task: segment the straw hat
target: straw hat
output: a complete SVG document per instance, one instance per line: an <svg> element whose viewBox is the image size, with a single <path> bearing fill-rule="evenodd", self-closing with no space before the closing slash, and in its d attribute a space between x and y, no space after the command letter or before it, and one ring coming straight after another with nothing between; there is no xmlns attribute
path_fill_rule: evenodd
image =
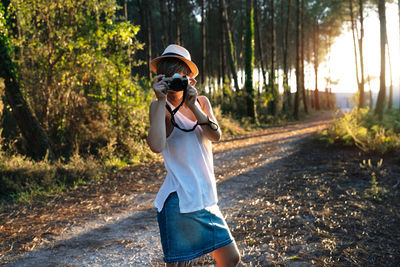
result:
<svg viewBox="0 0 400 267"><path fill-rule="evenodd" d="M161 56L154 59L150 62L150 69L155 73L157 73L157 66L158 62L164 58L177 58L185 62L190 69L192 74L193 74L193 78L197 76L199 71L195 63L192 62L191 59L190 53L183 47L175 44L171 44L166 48Z"/></svg>

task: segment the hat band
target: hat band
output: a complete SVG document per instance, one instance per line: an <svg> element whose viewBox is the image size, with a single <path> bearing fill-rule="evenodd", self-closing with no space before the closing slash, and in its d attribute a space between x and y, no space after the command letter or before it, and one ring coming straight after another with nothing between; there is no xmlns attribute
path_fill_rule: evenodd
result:
<svg viewBox="0 0 400 267"><path fill-rule="evenodd" d="M161 55L163 56L177 56L185 58L185 57L179 54L171 52L167 53Z"/></svg>

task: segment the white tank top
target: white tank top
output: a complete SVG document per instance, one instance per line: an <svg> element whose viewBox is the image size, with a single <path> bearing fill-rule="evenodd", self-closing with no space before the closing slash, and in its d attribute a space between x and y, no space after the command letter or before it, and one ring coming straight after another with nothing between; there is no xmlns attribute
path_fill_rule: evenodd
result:
<svg viewBox="0 0 400 267"><path fill-rule="evenodd" d="M184 132L174 127L172 132L166 140L166 145L162 153L167 173L166 177L153 203L160 213L169 194L176 191L178 195L180 212L185 213L193 212L213 205L217 203L217 195L213 164L212 146L210 141L203 134L203 129L198 125L195 130L191 132ZM181 128L190 129L196 124L178 111L175 115L175 119L177 123ZM168 103L173 110L175 108L169 103Z"/></svg>

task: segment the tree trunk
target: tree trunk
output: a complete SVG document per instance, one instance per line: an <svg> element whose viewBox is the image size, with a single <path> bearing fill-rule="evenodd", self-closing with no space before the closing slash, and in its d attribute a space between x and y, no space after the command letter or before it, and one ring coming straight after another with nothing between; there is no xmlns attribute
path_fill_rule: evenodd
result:
<svg viewBox="0 0 400 267"><path fill-rule="evenodd" d="M128 11L127 2L128 1L124 0L123 1L124 15L126 19L127 21L128 19Z"/></svg>
<svg viewBox="0 0 400 267"><path fill-rule="evenodd" d="M369 93L369 107L371 111L373 107L373 102L372 91L370 88Z"/></svg>
<svg viewBox="0 0 400 267"><path fill-rule="evenodd" d="M283 59L283 68L284 74L283 81L283 85L285 97L284 104L284 110L288 112L291 108L291 94L288 81L288 55L289 35L290 15L292 0L289 0L288 3L287 17L286 20L284 36ZM282 20L283 18L283 13L282 15Z"/></svg>
<svg viewBox="0 0 400 267"><path fill-rule="evenodd" d="M319 29L318 20L315 21L315 26L313 42L314 58L314 64L315 82L314 101L314 106L316 110L320 110L319 100L318 83L318 78L319 58Z"/></svg>
<svg viewBox="0 0 400 267"><path fill-rule="evenodd" d="M393 103L393 86L392 71L391 62L390 53L390 49L388 41L386 36L386 43L388 54L387 52L388 56L389 69L390 79L389 93L388 106L389 111L392 107Z"/></svg>
<svg viewBox="0 0 400 267"><path fill-rule="evenodd" d="M386 35L387 37L386 30L386 23L385 0L379 0L378 3L378 9L380 25L380 53L381 61L380 59L381 64L380 69L380 88L377 101L376 103L375 114L377 114L382 121L383 117L383 114L385 106L386 89L385 76L385 51Z"/></svg>
<svg viewBox="0 0 400 267"><path fill-rule="evenodd" d="M165 4L165 1L163 0L159 0L160 11L161 21L161 25L162 27L161 32L161 36L162 46L163 48L167 47L168 43L168 40L166 34L167 30L166 25L166 19L165 19L167 15Z"/></svg>
<svg viewBox="0 0 400 267"><path fill-rule="evenodd" d="M230 67L232 75L232 77L234 81L234 85L236 92L239 92L239 86L238 82L237 71L236 62L234 56L234 46L228 20L226 5L225 0L220 0L220 4L222 7L222 13L223 21L225 29L226 41L226 49Z"/></svg>
<svg viewBox="0 0 400 267"><path fill-rule="evenodd" d="M305 74L304 73L304 40L304 1L306 0L301 0L301 8L300 13L301 19L300 17L301 23L300 28L301 28L300 32L301 36L300 45L300 57L301 55L300 63L301 71L300 75L301 79L301 89L303 101L304 109L305 113L308 113L307 96L306 98L305 85L304 78Z"/></svg>
<svg viewBox="0 0 400 267"><path fill-rule="evenodd" d="M253 11L252 0L246 0L246 24L247 26L245 40L245 53L244 57L245 65L245 85L247 96L247 115L254 121L256 120L255 115L255 107L254 94L252 74L254 65L254 30Z"/></svg>
<svg viewBox="0 0 400 267"><path fill-rule="evenodd" d="M225 67L226 62L225 47L226 47L225 36L225 27L224 27L222 7L220 5L219 7L219 11L220 19L219 23L220 37L219 39L220 43L219 47L220 55L220 90L222 91L222 95L225 100L226 94L225 86L226 74L226 65ZM221 100L220 104L221 102L222 104L222 98Z"/></svg>
<svg viewBox="0 0 400 267"><path fill-rule="evenodd" d="M275 75L276 65L276 30L275 15L275 11L274 0L270 0L270 5L271 27L271 65L270 74L269 85L272 95L272 99L269 103L270 109L270 113L275 116L278 112L277 109L279 97L279 91L276 85L276 79Z"/></svg>
<svg viewBox="0 0 400 267"><path fill-rule="evenodd" d="M360 63L361 77L359 88L359 107L361 108L365 107L365 87L364 68L363 51L363 47L364 29L364 25L363 4L363 0L359 0L359 4L360 28L359 47Z"/></svg>
<svg viewBox="0 0 400 267"><path fill-rule="evenodd" d="M299 1L301 0L296 0L296 51L296 90L294 107L294 111L293 115L296 120L300 119L299 118L299 94L301 89L300 84L300 5Z"/></svg>
<svg viewBox="0 0 400 267"><path fill-rule="evenodd" d="M180 11L181 3L181 1L179 0L175 0L175 10L176 28L176 42L177 44L182 46L184 45L183 42L181 26L181 15L182 15Z"/></svg>
<svg viewBox="0 0 400 267"><path fill-rule="evenodd" d="M167 7L168 13L168 33L169 33L167 37L167 44L168 44L174 40L173 35L173 25L172 21L173 15L172 9L173 11L174 0L167 0L166 2L168 9ZM175 40L176 42L176 37Z"/></svg>
<svg viewBox="0 0 400 267"><path fill-rule="evenodd" d="M246 34L241 34L241 38L240 43L241 43L241 47L238 60L239 68L240 69L242 70L241 80L242 84L244 82L244 78L243 71L245 68L244 56L245 46L245 38ZM246 29L246 20L247 22L246 12L240 12L240 15L241 29ZM245 1L241 1L241 10L246 10L246 3Z"/></svg>
<svg viewBox="0 0 400 267"><path fill-rule="evenodd" d="M147 71L147 75L151 80L152 78L152 73L150 69L150 62L152 58L152 54L151 47L152 49L151 27L151 22L152 22L150 9L149 5L149 1L143 1L142 5L143 5L144 10L145 22L146 31L145 29L146 39L146 53Z"/></svg>
<svg viewBox="0 0 400 267"><path fill-rule="evenodd" d="M371 112L372 110L373 103L372 100L373 102L371 88L370 80L370 76L368 76L366 77L366 81L368 84L368 88L369 90L368 95L366 95L368 98L368 103L369 101L368 105Z"/></svg>
<svg viewBox="0 0 400 267"><path fill-rule="evenodd" d="M265 57L263 51L264 53L264 50L262 46L261 40L259 15L258 2L257 0L253 0L254 14L255 27L255 31L257 38L256 37L257 43L257 49L256 49L259 53L259 58L260 62L259 63L261 68L263 81L264 86L265 90L267 87L267 83L266 85L267 80L265 67L264 60Z"/></svg>
<svg viewBox="0 0 400 267"><path fill-rule="evenodd" d="M206 30L205 15L205 11L204 0L201 0L201 75L201 83L204 88L206 73L205 74L206 63ZM163 0L159 0L161 1Z"/></svg>
<svg viewBox="0 0 400 267"><path fill-rule="evenodd" d="M128 58L129 64L128 62L129 67L129 71L132 72L132 64L131 49L131 45L129 42L128 47ZM123 0L123 4L124 16L127 22L128 20L129 22L128 13L128 8L127 1L125 0Z"/></svg>
<svg viewBox="0 0 400 267"><path fill-rule="evenodd" d="M356 30L355 27L356 27L354 21L353 4L353 0L349 0L349 7L351 23L352 34L354 50L355 61L356 77L357 87L360 94L361 89L360 88L360 83L358 65L357 45L356 41L355 30ZM358 107L360 108L360 103L357 104L359 105Z"/></svg>
<svg viewBox="0 0 400 267"><path fill-rule="evenodd" d="M12 114L16 121L18 126L21 131L22 135L26 141L29 152L33 159L38 160L44 159L47 155L48 159L55 160L55 156L52 149L49 138L42 128L30 109L21 92L17 75L17 69L10 56L11 51L6 32L1 29L0 34L0 77L4 78L5 88L5 98L12 110ZM0 23L6 25L6 21L3 18L2 4L0 1Z"/></svg>
<svg viewBox="0 0 400 267"><path fill-rule="evenodd" d="M207 68L208 81L210 98L212 99L212 102L215 98L215 94L216 90L215 84L215 80L218 76L219 68L218 61L219 61L215 54L211 54L216 50L207 49L207 48L212 47L213 41L207 34L206 36L206 40L205 61ZM208 4L205 8L206 15L204 16L208 19L211 19L212 10L212 6L209 2ZM215 25L212 25L209 20L205 27L206 27L206 33L211 31L211 28Z"/></svg>

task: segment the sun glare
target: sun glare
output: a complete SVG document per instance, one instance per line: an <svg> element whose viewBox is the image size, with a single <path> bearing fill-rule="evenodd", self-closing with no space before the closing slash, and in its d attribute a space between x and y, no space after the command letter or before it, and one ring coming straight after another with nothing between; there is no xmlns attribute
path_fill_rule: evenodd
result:
<svg viewBox="0 0 400 267"><path fill-rule="evenodd" d="M320 65L319 74L319 90L324 90L326 86L326 82L325 77L331 77L331 80L337 81L337 84L331 86L333 92L356 92L357 88L355 62L354 49L351 30L345 24L342 34L336 38L334 43L331 48L330 59L327 57L325 62ZM370 77L370 84L366 80L365 89L368 90L371 88L373 92L379 91L380 59L380 31L378 15L376 10L369 10L364 21L364 58L365 78ZM397 3L386 4L387 32L393 83L394 88L397 88L399 83L399 76L398 71L400 67L399 62L399 24ZM389 61L387 57L386 62L386 85L390 86L390 70ZM307 88L314 89L314 78L312 68L314 66L309 66L310 78L310 83Z"/></svg>

